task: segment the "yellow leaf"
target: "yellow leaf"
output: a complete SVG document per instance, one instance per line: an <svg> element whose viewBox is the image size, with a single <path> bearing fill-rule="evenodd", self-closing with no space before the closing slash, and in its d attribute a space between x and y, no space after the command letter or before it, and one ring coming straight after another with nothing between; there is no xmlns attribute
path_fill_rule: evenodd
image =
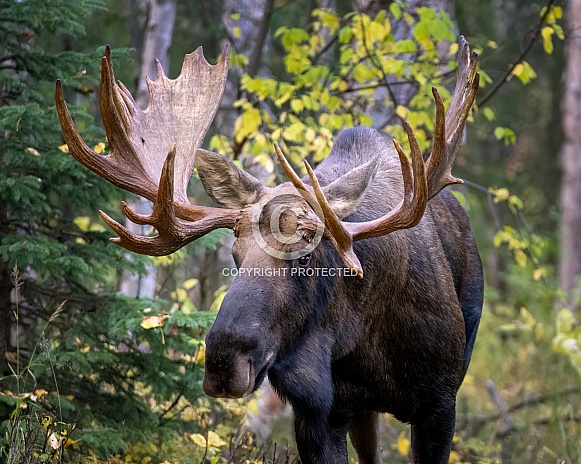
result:
<svg viewBox="0 0 581 464"><path fill-rule="evenodd" d="M239 27L234 27L233 32L234 37L236 38L240 38L241 36L241 28Z"/></svg>
<svg viewBox="0 0 581 464"><path fill-rule="evenodd" d="M401 105L398 105L396 109L396 113L400 118L405 119L407 116L409 112L409 110L405 107Z"/></svg>
<svg viewBox="0 0 581 464"><path fill-rule="evenodd" d="M200 434L190 434L190 438L194 443L196 445L203 448L206 448L206 440L204 436Z"/></svg>
<svg viewBox="0 0 581 464"><path fill-rule="evenodd" d="M79 216L74 219L75 226L76 225L80 230L84 231L88 231L90 227L91 223L91 218L88 216Z"/></svg>
<svg viewBox="0 0 581 464"><path fill-rule="evenodd" d="M546 26L542 28L541 33L543 40L543 45L544 49L547 54L552 54L552 53L554 49L552 40L552 36L555 32L553 28L549 26Z"/></svg>
<svg viewBox="0 0 581 464"><path fill-rule="evenodd" d="M397 445L397 449L401 456L408 456L410 448L410 440L405 437L405 432L401 432L399 435Z"/></svg>
<svg viewBox="0 0 581 464"><path fill-rule="evenodd" d="M65 153L69 153L68 145L66 144L62 145L57 148L62 152Z"/></svg>
<svg viewBox="0 0 581 464"><path fill-rule="evenodd" d="M103 153L103 152L105 148L105 143L101 142L100 142L93 148L94 152L99 154Z"/></svg>
<svg viewBox="0 0 581 464"><path fill-rule="evenodd" d="M517 76L522 83L526 84L537 76L534 70L527 61L523 61L516 65L511 74Z"/></svg>
<svg viewBox="0 0 581 464"><path fill-rule="evenodd" d="M185 289L181 288L177 288L173 293L172 291L170 295L173 300L179 302L183 302L187 300L188 299L188 295Z"/></svg>
<svg viewBox="0 0 581 464"><path fill-rule="evenodd" d="M170 316L168 315L163 315L161 316L144 316L141 323L141 327L147 330L149 329L163 327L164 323L164 321Z"/></svg>
<svg viewBox="0 0 581 464"><path fill-rule="evenodd" d="M64 444L64 448L68 448L68 447L72 446L76 449L78 449L78 443L80 443L80 440L72 440L71 438L67 438L66 442Z"/></svg>
<svg viewBox="0 0 581 464"><path fill-rule="evenodd" d="M268 173L273 173L274 171L274 163L270 155L269 155L265 153L260 153L259 155L255 156L254 160L260 164Z"/></svg>
<svg viewBox="0 0 581 464"><path fill-rule="evenodd" d="M205 362L205 354L206 354L204 345L203 345L201 346L200 346L196 354L196 358L195 359L197 363L201 363Z"/></svg>
<svg viewBox="0 0 581 464"><path fill-rule="evenodd" d="M304 109L305 105L303 101L299 99L293 99L290 104L291 108L295 113L299 113Z"/></svg>
<svg viewBox="0 0 581 464"><path fill-rule="evenodd" d="M494 197L494 203L499 203L508 200L508 199L510 195L510 191L506 188L500 188L495 190L495 189L490 188L489 190L490 190Z"/></svg>
<svg viewBox="0 0 581 464"><path fill-rule="evenodd" d="M523 73L524 69L524 65L521 63L520 63L516 65L512 72L512 74L518 77L519 76Z"/></svg>
<svg viewBox="0 0 581 464"><path fill-rule="evenodd" d="M213 448L218 449L221 447L226 446L226 442L219 437L219 435L212 431L208 431L208 443L209 447Z"/></svg>
<svg viewBox="0 0 581 464"><path fill-rule="evenodd" d="M189 279L184 282L183 287L184 289L189 290L196 286L199 282L199 280L194 278L190 279Z"/></svg>
<svg viewBox="0 0 581 464"><path fill-rule="evenodd" d="M538 281L543 278L546 274L546 269L541 267L542 268L538 268L533 271L533 279L536 281Z"/></svg>
<svg viewBox="0 0 581 464"><path fill-rule="evenodd" d="M455 42L450 45L450 52L449 50L450 55L455 55L458 51L459 47L458 43Z"/></svg>
<svg viewBox="0 0 581 464"><path fill-rule="evenodd" d="M44 396L48 394L48 391L47 391L43 389L38 389L33 393L37 396L40 397Z"/></svg>
<svg viewBox="0 0 581 464"><path fill-rule="evenodd" d="M521 307L520 310L520 316L522 321L528 328L533 329L537 324L537 322L534 317L525 307Z"/></svg>
<svg viewBox="0 0 581 464"><path fill-rule="evenodd" d="M454 464L455 463L460 462L461 458L458 452L454 451L451 451L450 453L449 462L450 464Z"/></svg>
<svg viewBox="0 0 581 464"><path fill-rule="evenodd" d="M520 267L525 267L528 261L526 254L521 250L517 250L514 252L514 256L517 263Z"/></svg>
<svg viewBox="0 0 581 464"><path fill-rule="evenodd" d="M96 223L92 224L91 224L89 229L90 231L99 232L105 232L106 230L104 226L100 224Z"/></svg>

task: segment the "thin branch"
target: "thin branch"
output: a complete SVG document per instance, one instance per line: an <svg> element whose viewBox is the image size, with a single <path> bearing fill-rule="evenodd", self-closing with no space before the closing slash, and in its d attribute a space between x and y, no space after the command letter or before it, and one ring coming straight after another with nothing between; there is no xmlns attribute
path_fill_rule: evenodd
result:
<svg viewBox="0 0 581 464"><path fill-rule="evenodd" d="M334 44L337 41L338 37L338 33L336 33L322 49L315 55L311 61L312 65L315 65L318 61Z"/></svg>
<svg viewBox="0 0 581 464"><path fill-rule="evenodd" d="M512 74L515 68L521 63L532 48L532 47L537 40L541 32L543 23L544 23L548 14L551 10L554 0L549 0L546 6L546 10L535 30L532 37L527 46L520 55L517 60L504 75L501 80L497 82L487 95L483 97L483 99L477 103L478 107L485 105L497 92Z"/></svg>
<svg viewBox="0 0 581 464"><path fill-rule="evenodd" d="M374 84L365 85L357 87L352 87L348 88L343 91L336 90L331 92L331 95L348 93L361 91L366 90L376 89L382 87L404 85L413 85L414 83L408 80L404 80L402 81L397 81L387 84L384 82L378 82Z"/></svg>
<svg viewBox="0 0 581 464"><path fill-rule="evenodd" d="M165 417L178 403L181 398L182 398L183 394L181 393L179 393L171 404L159 417L159 421Z"/></svg>

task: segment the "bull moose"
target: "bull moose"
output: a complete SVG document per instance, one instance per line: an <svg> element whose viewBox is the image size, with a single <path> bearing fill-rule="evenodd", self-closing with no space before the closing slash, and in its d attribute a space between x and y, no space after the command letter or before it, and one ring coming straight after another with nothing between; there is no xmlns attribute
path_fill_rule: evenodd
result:
<svg viewBox="0 0 581 464"><path fill-rule="evenodd" d="M465 123L479 84L475 57L464 38L460 37L456 88L447 111L435 87L436 118L432 152L425 163L411 127L404 123L411 150L411 165L401 146L373 129L362 126L340 132L328 158L299 178L277 145L274 150L290 181L274 187L266 186L225 157L199 149L221 101L228 70L229 46L225 48L217 66L206 63L201 48L186 56L179 78L168 80L158 63L156 80L147 82L151 99L146 110L139 109L125 85L115 82L109 49L102 59L100 108L110 147L110 155L97 155L83 142L66 107L60 82L56 85L56 104L64 136L71 154L81 163L115 185L153 201L155 207L150 215L137 215L123 202L124 213L132 222L154 226L157 236L136 236L101 211L102 217L120 237L111 240L129 250L148 255L166 255L217 228L233 229L235 237L232 253L238 268L261 271L240 273L233 281L206 339L204 390L209 396L239 398L254 392L267 376L277 394L293 406L298 452L303 463L347 463L347 432L362 464L381 463L378 435L379 414L387 412L411 425L413 463L448 463L454 429L456 394L465 375L473 349L483 301L483 269L465 211L445 186L462 182L450 173L460 147ZM206 191L220 207L191 205L185 189L195 166Z"/></svg>

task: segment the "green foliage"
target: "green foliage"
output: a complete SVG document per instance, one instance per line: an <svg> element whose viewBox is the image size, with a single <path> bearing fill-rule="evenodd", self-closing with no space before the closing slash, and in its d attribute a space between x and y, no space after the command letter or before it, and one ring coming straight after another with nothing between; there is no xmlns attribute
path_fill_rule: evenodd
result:
<svg viewBox="0 0 581 464"><path fill-rule="evenodd" d="M193 403L201 396L201 366L194 356L214 316L205 313L175 314L167 302L138 300L115 294L116 277L125 269L141 271L148 258L125 259L124 250L107 242L110 233L93 218L97 210L120 199L120 192L76 162L64 148L53 99L55 80L61 79L70 97L75 93L92 94L96 83L102 46L91 55L49 48L56 34L65 41L84 33L85 17L104 8L103 2L91 0L47 2L45 1L12 2L0 8L0 55L2 59L0 70L0 206L0 280L10 279L10 271L17 263L22 271L20 305L15 309L10 303L10 286L1 288L0 313L17 319L21 335L15 347L1 339L0 368L0 422L3 432L0 444L3 453L28 452L38 462L57 462L64 447L53 447L48 455L42 450L56 429L48 432L41 419L49 413L57 424L76 424L71 454L91 451L103 457L125 449L128 443L147 441L161 433L170 434L181 427L182 419L169 420L166 414L176 396ZM84 138L93 146L104 140L103 130L92 126L92 118L81 107L70 107ZM148 330L142 327L144 317L170 315L163 328ZM127 51L113 50L116 61ZM217 238L208 237L207 246L214 246ZM36 391L49 392L40 398ZM22 463L22 456L13 458Z"/></svg>
<svg viewBox="0 0 581 464"><path fill-rule="evenodd" d="M453 31L454 26L446 12L423 8L417 10L417 16L397 5L390 14L382 10L373 18L366 14L351 13L341 18L332 10L314 9L310 33L306 29L281 27L275 33L284 48L285 80L242 75L241 85L247 94L235 104L242 110L235 124L236 143L243 146L243 152L255 155L271 152L272 142L282 143L294 163L306 158L316 163L325 158L331 149L334 137L339 130L357 125L372 125L373 121L365 114L376 108L391 108L391 112L411 123L423 149L429 145L427 134L434 129L434 107L431 87L436 86L447 102L451 96L444 85L448 78L440 66L454 68L456 47ZM391 29L394 14L405 19L406 26L413 30L413 39L396 40ZM415 90L410 101L398 103L393 100L392 89L403 84ZM386 130L404 143L403 128L392 118L385 126ZM216 135L210 144L214 148L228 154L229 150ZM382 99L376 100L375 91L382 87L390 90ZM443 61L438 51L442 46L448 50ZM339 60L331 60L329 49L333 50Z"/></svg>

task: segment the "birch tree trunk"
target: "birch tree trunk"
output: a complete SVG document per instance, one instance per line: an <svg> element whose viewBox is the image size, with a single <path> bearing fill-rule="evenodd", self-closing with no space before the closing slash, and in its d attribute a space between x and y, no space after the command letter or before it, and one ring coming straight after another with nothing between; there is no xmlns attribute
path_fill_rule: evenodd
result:
<svg viewBox="0 0 581 464"><path fill-rule="evenodd" d="M146 21L141 59L141 69L137 81L137 88L135 98L137 105L143 109L147 107L148 101L148 91L145 79L147 75L151 80L156 80L155 59L159 60L165 72L168 72L169 62L168 51L171 43L176 11L176 0L144 0L140 3L146 14ZM156 269L153 265L148 267L145 275L125 274L122 279L120 286L121 291L126 295L138 297L154 297L156 288ZM131 209L140 214L149 214L152 210L152 204L146 199L140 197L128 202ZM141 226L126 220L126 227L131 231L139 235L145 235L149 230L149 226Z"/></svg>
<svg viewBox="0 0 581 464"><path fill-rule="evenodd" d="M565 88L562 102L564 139L562 149L562 172L560 204L561 208L561 251L559 271L559 280L560 288L568 293L570 300L570 309L579 310L580 303L575 304L572 298L581 276L581 37L573 32L567 37L568 42L566 51ZM575 31L581 26L581 0L570 0L567 15L569 25L568 30Z"/></svg>

